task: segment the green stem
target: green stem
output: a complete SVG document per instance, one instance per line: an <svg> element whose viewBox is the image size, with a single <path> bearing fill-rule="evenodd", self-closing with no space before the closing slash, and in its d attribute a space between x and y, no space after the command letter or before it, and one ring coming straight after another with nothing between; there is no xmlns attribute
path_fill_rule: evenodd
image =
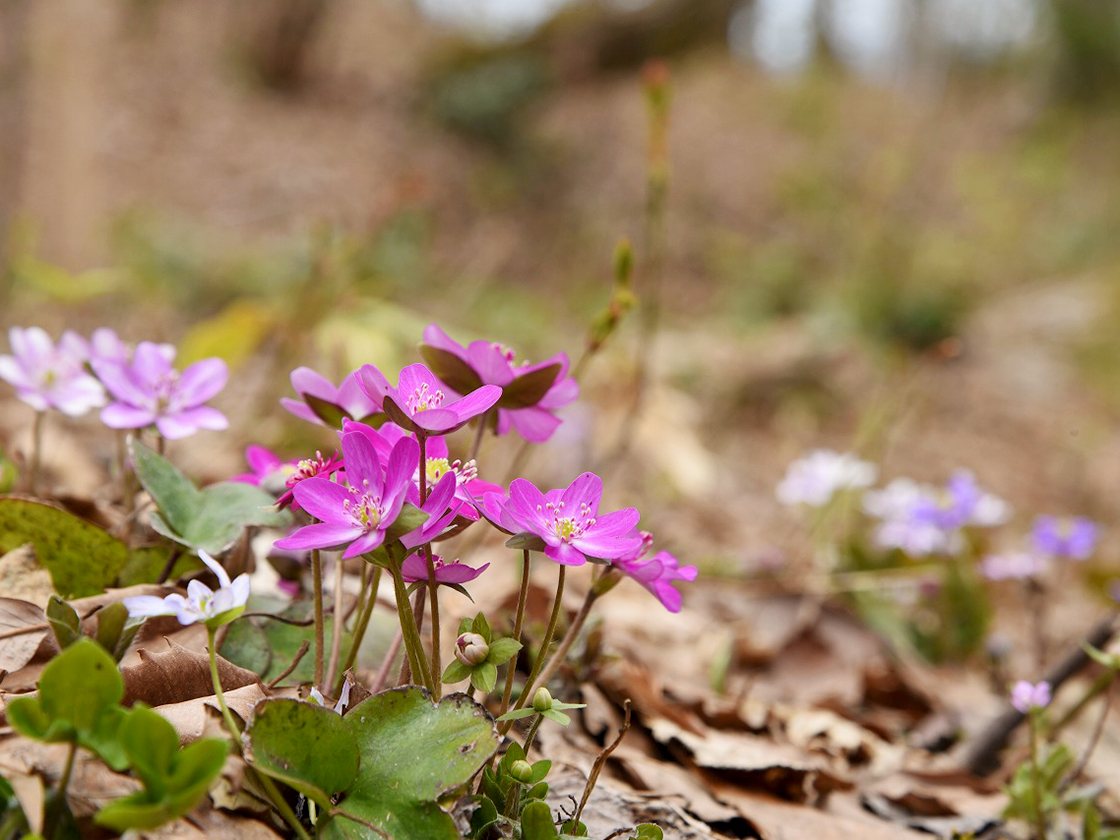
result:
<svg viewBox="0 0 1120 840"><path fill-rule="evenodd" d="M326 682L328 687L333 688L336 680L341 652L341 637L344 618L342 606L343 598L343 586L344 564L340 556L335 563L334 590L332 609L333 620L332 629L332 636ZM338 692L333 692L331 696L337 698Z"/></svg>
<svg viewBox="0 0 1120 840"><path fill-rule="evenodd" d="M63 811L66 807L66 793L70 781L78 747L77 741L70 743L62 774L60 778L55 798L51 805L43 827L43 836L53 839L60 823Z"/></svg>
<svg viewBox="0 0 1120 840"><path fill-rule="evenodd" d="M230 733L234 748L238 755L242 755L241 733L225 701L218 671L215 638L217 628L207 625L209 659L211 676L214 689L222 714ZM255 780L259 783L282 817L292 829L300 840L311 840L309 836L296 816L271 779L247 763L247 766Z"/></svg>
<svg viewBox="0 0 1120 840"><path fill-rule="evenodd" d="M530 553L526 548L523 552L523 560L521 581L515 618L514 637L518 642L522 642L523 621L527 600L530 577ZM498 717L506 713L508 709L516 672L516 656L508 663L505 685Z"/></svg>
<svg viewBox="0 0 1120 840"><path fill-rule="evenodd" d="M28 481L29 492L33 496L37 496L41 463L42 443L45 412L36 412L32 430L31 454L30 459Z"/></svg>
<svg viewBox="0 0 1120 840"><path fill-rule="evenodd" d="M441 678L442 674L440 644L440 621L437 594L438 585L434 561L430 547L425 547L421 549L427 565L429 599L431 603L431 627L430 631L431 647L430 678L434 700L438 702L441 696Z"/></svg>
<svg viewBox="0 0 1120 840"><path fill-rule="evenodd" d="M523 707L531 698L533 688L552 641L562 607L562 599L565 583L566 565L559 565L558 582L549 623L539 652L529 676L514 708L515 710ZM512 725L513 720L506 720L499 731L502 735L506 734Z"/></svg>
<svg viewBox="0 0 1120 840"><path fill-rule="evenodd" d="M592 606L599 596L592 588L588 593L580 609L556 651L553 655L548 665L540 675L540 685L546 685L565 658L574 641L578 636L590 612Z"/></svg>
<svg viewBox="0 0 1120 840"><path fill-rule="evenodd" d="M1032 708L1029 712L1030 756L1031 766L1031 780L1034 803L1034 813L1033 813L1038 840L1047 840L1047 819L1043 808L1042 793L1039 766L1037 722L1037 712Z"/></svg>
<svg viewBox="0 0 1120 840"><path fill-rule="evenodd" d="M311 558L313 582L314 626L315 654L314 681L316 687L322 689L323 685L324 653L324 627L322 563L319 549L311 549Z"/></svg>
<svg viewBox="0 0 1120 840"><path fill-rule="evenodd" d="M401 572L401 561L394 550L389 549L390 569L393 580L395 597L397 602L399 621L411 671L414 677L423 681L424 687L434 694L430 682L431 678L419 633L416 624L416 618L409 600Z"/></svg>
<svg viewBox="0 0 1120 840"><path fill-rule="evenodd" d="M339 683L334 692L336 697L341 690L341 680L347 671L354 666L358 652L368 627L373 609L375 605L382 571L380 567L374 567L368 594L357 624L346 661L341 671Z"/></svg>

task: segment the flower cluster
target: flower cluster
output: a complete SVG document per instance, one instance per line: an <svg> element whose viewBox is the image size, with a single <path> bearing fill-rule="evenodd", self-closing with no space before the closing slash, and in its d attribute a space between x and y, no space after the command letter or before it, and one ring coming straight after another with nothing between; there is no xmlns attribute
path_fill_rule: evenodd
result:
<svg viewBox="0 0 1120 840"><path fill-rule="evenodd" d="M165 439L185 438L201 429L222 430L229 425L223 413L205 404L225 386L229 372L223 360L215 358L198 361L179 373L172 366L176 353L174 346L143 341L131 349L110 328L98 328L88 341L75 333L65 332L56 346L44 330L37 327L15 328L8 333L13 355L0 356L0 377L14 386L19 397L39 413L53 408L71 416L80 416L100 406L102 423L114 429L139 429L154 427Z"/></svg>

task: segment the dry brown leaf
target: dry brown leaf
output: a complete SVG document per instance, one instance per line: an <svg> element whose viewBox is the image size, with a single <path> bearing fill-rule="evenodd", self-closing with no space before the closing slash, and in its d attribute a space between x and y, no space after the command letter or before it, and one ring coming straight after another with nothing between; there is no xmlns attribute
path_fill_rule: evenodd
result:
<svg viewBox="0 0 1120 840"><path fill-rule="evenodd" d="M30 601L41 608L45 607L50 596L54 590L49 572L38 563L33 547L29 544L15 548L0 557L0 595Z"/></svg>
<svg viewBox="0 0 1120 840"><path fill-rule="evenodd" d="M172 724L179 736L181 744L186 744L196 740L208 733L208 709L220 715L220 708L216 696L212 694L202 697L196 697L185 701L157 706L155 710ZM268 696L258 682L230 690L224 689L224 695L228 708L244 722L250 720L254 706Z"/></svg>
<svg viewBox="0 0 1120 840"><path fill-rule="evenodd" d="M137 652L141 664L122 667L121 671L125 685L125 695L122 703L127 706L141 700L152 706L162 706L213 695L214 691L207 654L191 650L168 638L166 651L158 653L143 648ZM258 675L218 657L219 676L223 689L228 692L241 687L260 683Z"/></svg>
<svg viewBox="0 0 1120 840"><path fill-rule="evenodd" d="M0 597L0 670L14 672L22 668L32 660L50 634L49 626L43 610L31 602L12 598Z"/></svg>
<svg viewBox="0 0 1120 840"><path fill-rule="evenodd" d="M807 755L791 746L774 742L768 738L740 732L710 732L702 736L683 729L670 720L658 719L647 724L654 739L699 768L732 783L765 790L786 799L801 802L823 801L831 791L850 787L851 783L833 774L822 759Z"/></svg>

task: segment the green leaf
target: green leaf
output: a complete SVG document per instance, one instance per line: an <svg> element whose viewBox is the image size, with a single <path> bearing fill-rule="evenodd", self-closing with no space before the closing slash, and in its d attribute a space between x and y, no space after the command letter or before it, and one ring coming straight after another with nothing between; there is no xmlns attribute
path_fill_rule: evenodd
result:
<svg viewBox="0 0 1120 840"><path fill-rule="evenodd" d="M471 675L471 684L479 690L488 693L494 690L497 679L497 670L495 665L488 661L484 661L473 669Z"/></svg>
<svg viewBox="0 0 1120 840"><path fill-rule="evenodd" d="M302 398L315 414L320 419L330 428L341 429L345 419L353 419L343 408L326 400L310 394L300 394Z"/></svg>
<svg viewBox="0 0 1120 840"><path fill-rule="evenodd" d="M471 676L473 669L459 661L458 659L453 659L445 670L441 678L442 683L452 683L459 682Z"/></svg>
<svg viewBox="0 0 1120 840"><path fill-rule="evenodd" d="M60 649L65 649L82 637L80 619L73 607L62 599L56 594L52 594L49 598L45 613Z"/></svg>
<svg viewBox="0 0 1120 840"><path fill-rule="evenodd" d="M218 556L239 538L244 527L253 526L282 528L290 522L290 514L275 509L272 497L264 490L243 482L224 481L209 486L200 491L168 461L133 438L130 445L138 477L159 508L160 516L152 516L152 525L160 533L195 550L199 549Z"/></svg>
<svg viewBox="0 0 1120 840"><path fill-rule="evenodd" d="M509 721L524 718L537 713L530 704L530 706L512 710L507 712L496 719L502 721Z"/></svg>
<svg viewBox="0 0 1120 840"><path fill-rule="evenodd" d="M386 531L386 541L390 542L399 538L422 526L429 519L429 514L408 502L405 502L396 520Z"/></svg>
<svg viewBox="0 0 1120 840"><path fill-rule="evenodd" d="M429 368L436 376L450 388L462 394L467 394L479 388L484 384L479 376L469 364L451 352L425 344L421 344L419 349L422 357Z"/></svg>
<svg viewBox="0 0 1120 840"><path fill-rule="evenodd" d="M550 709L540 713L546 718L562 725L566 726L571 723L571 717L555 709Z"/></svg>
<svg viewBox="0 0 1120 840"><path fill-rule="evenodd" d="M553 840L559 836L556 828L551 809L546 803L537 800L527 804L520 814L522 840Z"/></svg>
<svg viewBox="0 0 1120 840"><path fill-rule="evenodd" d="M1082 647L1087 655L1099 664L1108 669L1114 671L1120 671L1120 655L1110 654L1085 643Z"/></svg>
<svg viewBox="0 0 1120 840"><path fill-rule="evenodd" d="M95 822L121 832L131 829L152 829L186 814L198 804L221 769L228 753L228 742L210 738L198 740L179 751L178 737L173 727L157 713L144 707L136 707L127 715L120 728L120 738L134 773L144 782L144 789L107 805L95 815Z"/></svg>
<svg viewBox="0 0 1120 840"><path fill-rule="evenodd" d="M523 800L527 802L533 799L537 799L544 800L547 796L550 785L546 782L540 781L527 790L523 795Z"/></svg>
<svg viewBox="0 0 1120 840"><path fill-rule="evenodd" d="M290 665L303 642L314 643L314 625L296 625L261 618L263 619L241 619L232 623L220 650L221 655L235 664L260 674L263 682L268 682L280 674ZM280 685L295 685L312 681L314 677L314 657L307 654ZM280 613L281 617L301 621L308 619L312 610L311 602L303 601L291 605ZM343 629L341 655L344 660L347 655L354 636L348 629ZM332 635L333 615L326 615L324 628L327 639Z"/></svg>
<svg viewBox="0 0 1120 840"><path fill-rule="evenodd" d="M514 657L522 649L522 644L511 637L502 637L491 642L489 652L486 661L498 665L505 663Z"/></svg>
<svg viewBox="0 0 1120 840"><path fill-rule="evenodd" d="M130 645L144 622L144 618L131 618L127 609L122 602L115 602L100 609L97 614L97 622L96 641L112 655L115 661L119 662Z"/></svg>
<svg viewBox="0 0 1120 840"><path fill-rule="evenodd" d="M488 621L483 613L479 611L474 618L472 624L472 631L482 635L488 645L492 638L492 630Z"/></svg>
<svg viewBox="0 0 1120 840"><path fill-rule="evenodd" d="M124 543L110 536L102 529L50 504L16 496L0 497L0 554L28 543L33 545L38 563L48 570L55 590L65 598L84 597L99 594L112 584L127 560L128 552Z"/></svg>
<svg viewBox="0 0 1120 840"><path fill-rule="evenodd" d="M257 705L248 733L251 746L251 764L263 772L286 783L327 809L332 807L331 798L349 788L359 773L359 752L352 729L344 718L330 709L295 699L279 698L264 701Z"/></svg>
<svg viewBox="0 0 1120 840"><path fill-rule="evenodd" d="M536 784L545 778L551 767L552 762L549 760L539 760L532 764L532 774L530 784Z"/></svg>
<svg viewBox="0 0 1120 840"><path fill-rule="evenodd" d="M496 405L502 409L521 409L537 405L540 401L556 382L562 368L560 362L517 377L503 388L502 394Z"/></svg>
<svg viewBox="0 0 1120 840"><path fill-rule="evenodd" d="M436 804L449 795L460 791L497 750L499 740L494 722L482 707L461 694L446 696L440 704L433 705L427 692L414 687L388 690L360 702L341 719L360 754L359 774L334 807L339 815L325 826L320 835L332 838L369 837L369 830L359 820L376 826L394 838L424 838L428 840L459 840L454 820ZM255 753L254 724L249 731Z"/></svg>
<svg viewBox="0 0 1120 840"><path fill-rule="evenodd" d="M547 546L543 539L539 536L530 532L521 532L510 537L505 543L506 547L517 550L525 550L543 552Z"/></svg>
<svg viewBox="0 0 1120 840"><path fill-rule="evenodd" d="M471 836L477 838L483 836L484 831L499 820L499 814L495 803L485 796L475 797L477 807L470 817Z"/></svg>
<svg viewBox="0 0 1120 840"><path fill-rule="evenodd" d="M98 753L112 769L121 770L128 764L116 733L125 714L118 704L124 693L124 684L115 662L97 643L89 639L82 639L75 642L52 660L44 670L40 680L38 696L15 698L8 703L7 712L9 722L17 732L33 739L48 742L76 742Z"/></svg>
<svg viewBox="0 0 1120 840"><path fill-rule="evenodd" d="M646 823L636 826L633 836L636 840L639 838L649 838L649 840L664 840L664 835L662 829L655 824L650 823Z"/></svg>

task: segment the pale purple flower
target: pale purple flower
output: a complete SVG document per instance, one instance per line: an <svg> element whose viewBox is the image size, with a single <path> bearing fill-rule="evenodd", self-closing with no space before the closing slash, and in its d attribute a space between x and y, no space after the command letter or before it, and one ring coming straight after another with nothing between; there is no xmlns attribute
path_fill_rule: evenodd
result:
<svg viewBox="0 0 1120 840"><path fill-rule="evenodd" d="M876 542L883 548L898 548L913 556L957 553L964 547L962 527L991 527L1006 521L1011 510L1005 501L981 490L970 472L962 470L954 474L945 488L940 489L918 484L909 479L895 479L882 491L870 491L865 494L863 506L866 513L882 520L875 533Z"/></svg>
<svg viewBox="0 0 1120 840"><path fill-rule="evenodd" d="M642 531L639 535L640 543L638 549L614 560L611 565L642 585L658 599L667 610L674 613L680 612L682 601L681 595L674 585L677 580L692 581L697 578L698 571L695 566L681 566L677 558L665 551L660 551L647 559L642 559L652 545L652 535Z"/></svg>
<svg viewBox="0 0 1120 840"><path fill-rule="evenodd" d="M425 365L417 363L406 367L400 371L398 386L394 388L377 368L371 365L364 365L358 372L358 384L371 400L380 401L387 416L396 424L416 434L440 435L452 432L489 410L501 397L502 389L494 385L484 385L460 398L448 401L441 383Z"/></svg>
<svg viewBox="0 0 1120 840"><path fill-rule="evenodd" d="M457 559L448 563L440 555L432 555L435 568L435 577L438 584L462 585L475 579L479 576L490 566L489 562L479 567L471 567ZM402 576L404 581L409 583L418 582L426 582L428 578L427 564L424 558L417 553L412 553L402 563Z"/></svg>
<svg viewBox="0 0 1120 840"><path fill-rule="evenodd" d="M1047 558L1037 553L1030 551L1014 551L1001 554L988 555L980 561L980 572L987 579L995 582L1007 580L1024 580L1040 576L1046 569L1048 565Z"/></svg>
<svg viewBox="0 0 1120 840"><path fill-rule="evenodd" d="M127 364L95 358L90 360L92 367L115 401L102 410L101 419L109 428L136 429L154 425L163 437L172 440L186 437L202 429L222 430L228 427L228 420L220 411L204 404L224 388L228 378L228 367L220 358L205 359L190 365L180 373L172 367L175 353L173 346L140 341Z"/></svg>
<svg viewBox="0 0 1120 840"><path fill-rule="evenodd" d="M1061 519L1051 516L1040 516L1035 519L1031 535L1034 547L1038 552L1054 557L1061 557L1079 561L1087 560L1093 554L1098 537L1098 526L1090 519L1083 517L1065 518Z"/></svg>
<svg viewBox="0 0 1120 840"><path fill-rule="evenodd" d="M250 588L250 577L246 572L232 582L224 568L205 551L199 550L198 555L203 562L218 578L221 587L215 592L198 580L191 580L188 584L186 597L176 593L160 598L153 596L133 596L122 600L131 617L175 615L182 626L202 622L211 628L230 623L242 613L248 599Z"/></svg>
<svg viewBox="0 0 1120 840"><path fill-rule="evenodd" d="M39 412L56 409L70 416L81 416L91 409L105 405L105 391L100 382L86 371L85 363L89 355L89 348L84 339L70 331L64 332L56 346L45 331L38 327L21 328L15 326L8 331L12 355L0 355L0 377L15 387L18 398Z"/></svg>
<svg viewBox="0 0 1120 840"><path fill-rule="evenodd" d="M318 372L306 367L298 367L290 373L290 383L301 399L282 398L280 402L284 408L299 418L313 423L338 427L345 418L362 421L380 413L382 409L380 400L372 400L359 386L356 370L347 374L337 388ZM338 415L338 423L333 416L326 421L319 411ZM322 403L318 408L310 404L316 400Z"/></svg>
<svg viewBox="0 0 1120 840"><path fill-rule="evenodd" d="M838 491L849 489L861 489L871 486L875 481L877 470L874 464L859 459L851 453L840 453L825 449L818 449L791 463L786 474L777 487L776 494L779 501L787 505L805 504L816 507L822 506L829 502Z"/></svg>
<svg viewBox="0 0 1120 840"><path fill-rule="evenodd" d="M579 476L565 489L554 489L544 493L525 478L515 479L510 486L509 498L503 502L494 498L497 494L487 494L492 509L499 508L498 517L500 526L513 533L527 532L543 540L543 553L556 562L567 565L583 565L588 558L615 560L641 548L642 540L634 534L640 515L636 509L629 508L601 515L598 510L602 494L602 482L598 475L588 472Z"/></svg>
<svg viewBox="0 0 1120 840"><path fill-rule="evenodd" d="M1011 691L1011 705L1022 714L1028 714L1031 710L1045 708L1050 704L1052 698L1050 684L1046 681L1033 684L1025 680L1017 681Z"/></svg>
<svg viewBox="0 0 1120 840"><path fill-rule="evenodd" d="M445 370L440 367L442 379L451 394L465 393L487 384L503 387L503 393L497 404L498 414L496 428L498 434L505 434L512 428L530 442L545 442L562 422L553 412L578 398L579 386L575 379L567 375L569 364L566 354L559 354L539 363L514 365L514 352L496 342L474 341L466 349L451 339L434 323L425 328L421 350L427 359L431 351L425 352L425 346L450 354L462 364ZM541 381L531 375L554 368L553 377Z"/></svg>
<svg viewBox="0 0 1120 840"><path fill-rule="evenodd" d="M404 438L394 446L384 471L371 442L360 433L350 432L341 436L346 485L320 477L307 478L294 486L294 495L300 506L319 521L301 528L293 534L276 542L276 546L283 549L333 548L348 545L342 557L346 559L374 550L384 543L387 529L393 525L403 506L418 459L418 444L412 438Z"/></svg>

